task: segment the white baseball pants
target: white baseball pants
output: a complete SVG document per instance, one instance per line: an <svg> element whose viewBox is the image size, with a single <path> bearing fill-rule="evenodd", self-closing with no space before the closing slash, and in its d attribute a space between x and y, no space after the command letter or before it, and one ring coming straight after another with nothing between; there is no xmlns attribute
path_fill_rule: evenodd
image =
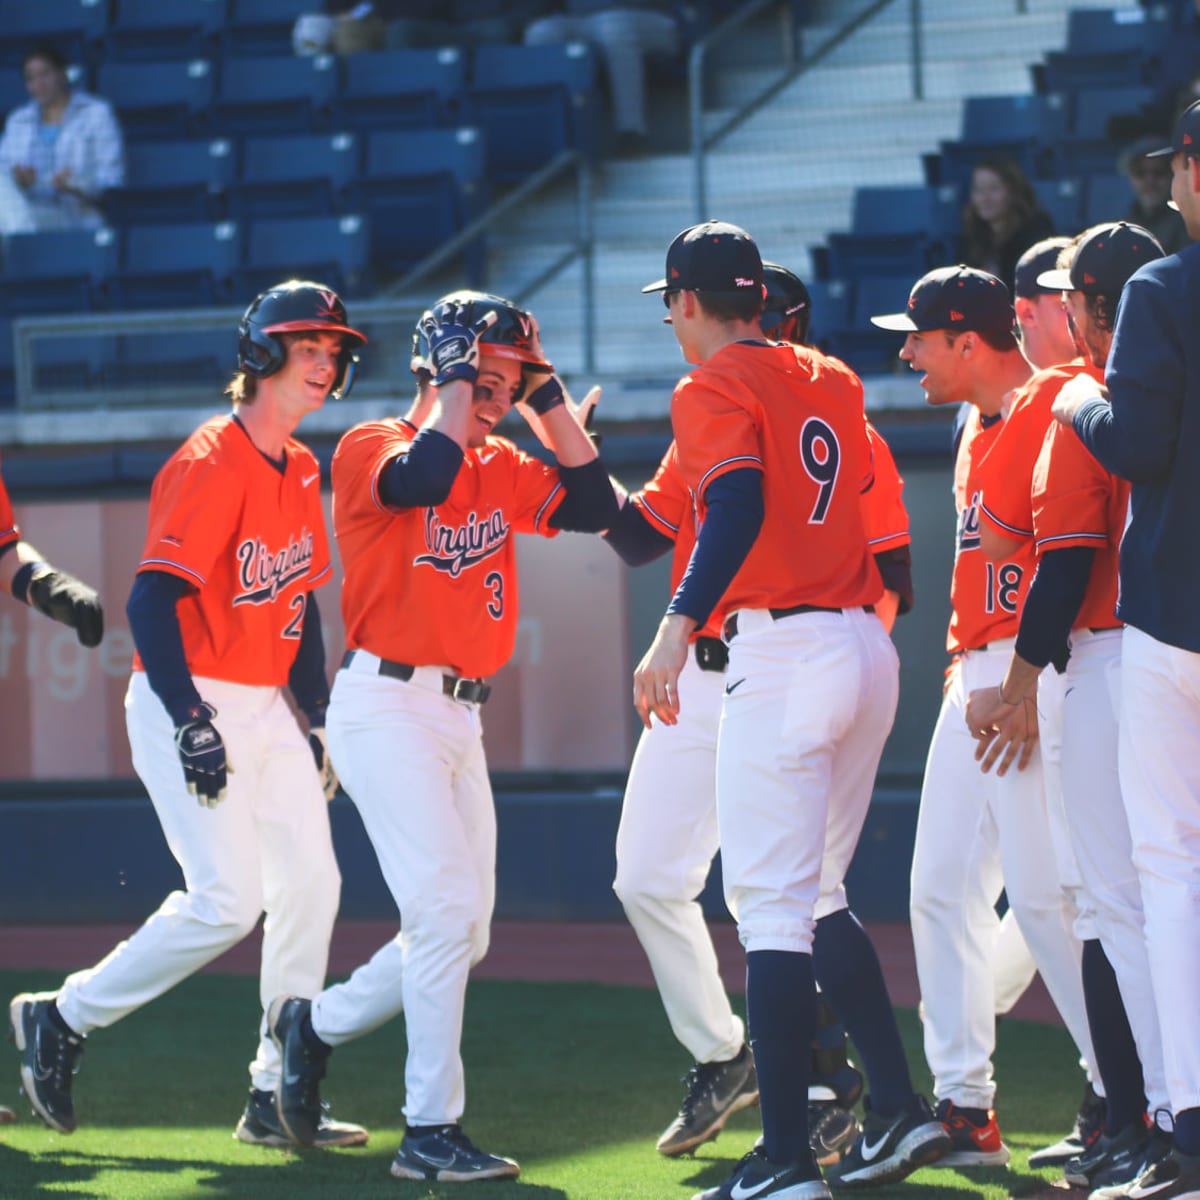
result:
<svg viewBox="0 0 1200 1200"><path fill-rule="evenodd" d="M697 1062L726 1061L740 1052L745 1036L743 1021L734 1014L720 976L716 953L698 901L719 844L716 803L716 748L726 673L700 670L692 651L678 681L680 708L678 724L670 726L657 722L642 732L629 772L616 842L616 892L648 958L670 1025L677 1039Z"/></svg>
<svg viewBox="0 0 1200 1200"><path fill-rule="evenodd" d="M401 932L344 982L324 990L313 1002L311 1023L319 1036L334 1047L364 1034L404 1010L408 1045L404 1112L409 1125L441 1125L458 1121L465 1108L465 1085L460 1049L468 971L487 951L494 899L496 829L493 799L487 772L478 706L453 700L442 693L442 679L450 668L419 667L410 682L377 675L378 658L362 650L336 676L327 718L329 749L343 786L356 805L400 914Z"/></svg>
<svg viewBox="0 0 1200 1200"><path fill-rule="evenodd" d="M339 899L340 879L331 840L327 805L310 748L280 690L197 677L199 695L218 711L214 723L225 743L230 770L226 799L210 810L188 794L174 739L174 724L141 671L133 673L126 697L126 717L134 767L150 796L169 847L182 871L186 890L171 893L149 919L96 966L67 977L56 1002L65 1021L80 1034L110 1025L162 994L245 937L265 910L260 982L263 1010L279 994L312 995L324 982L329 944ZM273 1092L279 1080L279 1060L261 1017L258 1052L249 1069L254 1087Z"/></svg>
<svg viewBox="0 0 1200 1200"><path fill-rule="evenodd" d="M912 868L910 912L924 1015L924 1043L938 1099L950 1098L958 1107L991 1108L995 1092L991 1060L995 1041L993 951L999 924L994 905L1003 888L1051 996L1086 1062L1094 1064L1082 990L1080 944L1071 929L1075 914L1062 888L1046 808L1041 760L1038 754L1024 771L1011 770L1005 777L982 773L974 757L976 743L965 723L965 699L972 689L998 686L1010 661L1012 638L985 649L964 654L946 692L930 746L920 804Z"/></svg>
<svg viewBox="0 0 1200 1200"><path fill-rule="evenodd" d="M810 954L815 921L847 906L843 882L869 806L879 759L893 720L898 696L898 654L877 616L858 609L805 613L774 620L766 610L739 610L738 633L731 643L717 753L717 796L725 896L746 951L779 950Z"/></svg>
<svg viewBox="0 0 1200 1200"><path fill-rule="evenodd" d="M1200 1031L1196 1023L1196 1006L1200 1001L1200 785L1200 654L1161 643L1133 626L1125 626L1121 668L1119 772L1143 900L1147 945L1162 1041L1166 1087L1173 1113L1200 1106Z"/></svg>

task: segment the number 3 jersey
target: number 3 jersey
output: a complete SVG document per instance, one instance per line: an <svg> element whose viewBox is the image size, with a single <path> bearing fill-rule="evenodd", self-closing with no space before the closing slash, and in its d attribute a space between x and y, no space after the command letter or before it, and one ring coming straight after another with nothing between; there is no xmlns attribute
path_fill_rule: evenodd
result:
<svg viewBox="0 0 1200 1200"><path fill-rule="evenodd" d="M193 586L176 607L188 666L193 675L256 686L285 686L299 645L308 592L331 579L332 569L320 498L319 466L311 451L295 439L287 439L282 472L257 449L242 425L227 414L202 424L165 463L152 486L148 534L138 571L162 571L179 577ZM135 655L134 669L144 669Z"/></svg>
<svg viewBox="0 0 1200 1200"><path fill-rule="evenodd" d="M391 461L407 452L418 431L407 421L387 420L357 425L343 437L333 458L334 528L344 569L342 604L347 649L364 649L385 659L413 665L447 665L466 677L484 677L497 671L511 657L517 632L518 598L514 533L557 535L548 522L564 496L557 469L527 455L506 439L490 436L480 448L468 448L447 499L441 505L388 509L379 497L380 474Z"/></svg>

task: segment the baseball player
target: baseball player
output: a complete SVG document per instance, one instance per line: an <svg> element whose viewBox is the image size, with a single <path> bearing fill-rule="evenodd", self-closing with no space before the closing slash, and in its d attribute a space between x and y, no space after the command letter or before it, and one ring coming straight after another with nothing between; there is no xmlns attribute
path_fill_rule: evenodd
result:
<svg viewBox="0 0 1200 1200"><path fill-rule="evenodd" d="M17 995L9 1011L25 1092L43 1122L65 1134L76 1128L71 1082L89 1032L112 1024L163 993L242 939L265 912L260 983L264 1003L282 990L315 990L323 981L340 886L325 801L336 785L324 750L323 719L328 693L315 589L330 578L331 566L319 495L319 467L312 453L291 435L306 414L348 391L364 336L349 326L340 297L318 282L288 281L257 296L238 327L238 370L227 389L234 409L203 423L166 462L153 483L147 539L127 608L137 652L125 703L133 765L146 788L185 883L131 936L94 967L70 975L56 993ZM287 1144L273 1113L280 1061L263 1022L251 1074L251 1092L234 1136L259 1145ZM315 1141L322 1145L360 1144L368 1138L364 1129L325 1118ZM288 685L312 732L303 734L282 693Z"/></svg>
<svg viewBox="0 0 1200 1200"><path fill-rule="evenodd" d="M298 1144L310 1144L320 1124L319 1084L331 1048L370 1031L403 1010L406 1017L405 1136L390 1170L397 1178L459 1182L518 1176L517 1162L479 1149L458 1124L466 1103L460 1044L468 970L486 953L494 895L495 815L483 746L480 710L491 692L485 680L512 654L518 615L515 535L606 529L616 516L616 499L593 444L564 404L564 392L542 352L533 317L500 297L464 291L443 297L421 320L413 345L418 395L405 419L361 423L343 437L333 459L334 525L345 570L343 605L348 650L335 681L329 713L330 748L378 856L380 867L400 911L402 930L343 984L276 999L268 1018L286 1068L278 1103L280 1121ZM557 467L533 459L493 431L518 398L537 416L558 457Z"/></svg>
<svg viewBox="0 0 1200 1200"><path fill-rule="evenodd" d="M1062 388L1052 414L1074 430L1103 467L1131 483L1129 521L1120 545L1118 617L1123 623L1119 712L1119 776L1141 890L1150 969L1161 1035L1167 1090L1175 1120L1172 1152L1150 1166L1130 1185L1098 1189L1096 1197L1123 1195L1169 1200L1200 1197L1200 1038L1194 1016L1200 993L1200 949L1195 938L1195 915L1200 904L1196 849L1200 829L1200 629L1193 595L1197 575L1190 549L1200 513L1195 482L1200 374L1197 298L1200 294L1200 246L1194 245L1137 269L1122 290L1106 372L1108 404L1095 380L1079 377ZM1197 101L1177 117L1171 145L1154 153L1172 163L1172 196L1193 239L1200 236L1200 105Z"/></svg>
<svg viewBox="0 0 1200 1200"><path fill-rule="evenodd" d="M877 326L907 333L899 357L919 372L928 404L971 403L955 465L955 499L959 518L947 649L958 659L945 694L928 755L912 863L911 918L924 1015L925 1052L934 1075L938 1112L954 1142L943 1162L953 1165L1003 1165L1009 1158L993 1109L994 987L991 957L998 923L994 905L1003 887L1052 997L1086 1060L1092 1060L1080 975L1080 955L1049 834L1040 761L1028 745L1018 772L981 776L963 714L966 697L975 686L995 686L1004 670L1033 561L1032 550L992 564L979 552L978 471L999 434L1006 400L1031 374L1012 332L1014 315L1006 286L993 276L961 265L933 270L914 284L906 312L871 318Z"/></svg>
<svg viewBox="0 0 1200 1200"><path fill-rule="evenodd" d="M871 1088L862 1134L831 1174L847 1186L900 1178L944 1151L950 1139L912 1087L881 972L869 940L846 907L842 882L866 814L878 760L895 711L898 681L897 655L873 607L884 591L864 530L860 496L872 481L860 382L846 366L811 349L770 341L762 336L763 267L757 247L744 229L707 221L680 232L667 251L665 277L642 290L661 292L684 358L695 367L677 384L672 402L672 425L681 473L693 501L697 533L687 570L634 677L634 704L648 730L654 716L672 731L686 702L679 689L692 638L720 605L729 652L716 761L717 806L726 899L747 952L747 1008L763 1118L763 1139L721 1185L702 1192L703 1200L754 1196L812 1200L830 1195L810 1148L807 1112L810 1045L815 1027L815 958L822 989L846 1022L867 1067Z"/></svg>
<svg viewBox="0 0 1200 1200"><path fill-rule="evenodd" d="M685 1080L689 1087L677 1116L660 1138L656 1148L668 1157L684 1153L717 1136L730 1115L758 1098L755 1072L741 1020L733 1013L719 975L715 951L698 902L718 844L715 778L717 738L727 658L718 614L691 635L691 650L678 682L684 698L676 726L655 723L643 732L629 772L616 844L617 872L614 887L649 959L674 1034L696 1061ZM691 501L672 442L653 479L635 494L606 538L628 563L636 565L672 551L672 592L681 581L696 540ZM844 1031L827 1001L821 1001L810 1086L810 1132L813 1150L822 1166L836 1161L859 1131L849 1112L862 1089L862 1076L847 1062ZM863 498L869 540L888 587L881 604L892 615L911 606L912 597L907 516L901 498L903 484L885 442L868 423L875 459L875 485ZM801 344L807 340L812 303L803 282L786 268L768 263L763 265L766 294L760 328L771 338Z"/></svg>
<svg viewBox="0 0 1200 1200"><path fill-rule="evenodd" d="M22 539L4 481L0 474L0 586L11 592L16 599L73 628L81 644L90 647L98 645L103 637L103 613L99 597L94 590L68 574L52 567L32 545ZM0 1125L16 1120L13 1109L0 1105Z"/></svg>
<svg viewBox="0 0 1200 1200"><path fill-rule="evenodd" d="M1050 416L1051 403L1065 382L1085 372L1100 380L1108 354L1117 299L1133 270L1163 253L1147 230L1117 222L1090 229L1060 256L1064 266L1040 275L1041 286L1057 287L1064 296L1082 357L1034 376L1015 403L1003 433L981 470L984 552L1003 559L1031 539L1038 565L1023 606L1015 645L1001 686L971 693L966 710L967 727L981 740L977 754L986 769L1018 746L1009 736L1009 716L1022 696L1035 696L1041 715L1047 664L1069 638L1070 655L1064 674L1051 680L1061 729L1061 791L1074 864L1092 932L1084 939L1083 976L1090 1027L1109 1105L1103 1139L1065 1165L1067 1182L1098 1187L1133 1179L1149 1153L1165 1154L1169 1146L1146 1127L1146 1111L1168 1110L1157 1019L1145 947L1142 905L1117 775L1117 721L1115 707L1122 631L1114 613L1117 587L1117 554L1128 504L1128 486L1104 470L1073 434L1058 427Z"/></svg>

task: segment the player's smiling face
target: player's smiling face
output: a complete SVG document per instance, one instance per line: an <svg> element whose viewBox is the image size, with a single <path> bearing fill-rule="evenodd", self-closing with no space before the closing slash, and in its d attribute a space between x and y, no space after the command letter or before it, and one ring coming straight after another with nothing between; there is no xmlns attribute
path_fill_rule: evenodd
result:
<svg viewBox="0 0 1200 1200"><path fill-rule="evenodd" d="M284 365L275 378L281 395L296 406L300 414L318 409L323 405L338 376L339 358L343 343L343 335L339 333L314 331L285 335L286 357Z"/></svg>
<svg viewBox="0 0 1200 1200"><path fill-rule="evenodd" d="M523 368L521 362L484 353L480 357L479 369L472 400L472 423L467 443L471 447L481 447L496 425L509 411L521 389Z"/></svg>
<svg viewBox="0 0 1200 1200"><path fill-rule="evenodd" d="M944 330L910 331L899 354L900 358L908 363L911 369L921 373L920 384L925 391L927 404L935 405L958 403L967 398L967 391L963 379L963 360L959 345L960 337L950 338Z"/></svg>

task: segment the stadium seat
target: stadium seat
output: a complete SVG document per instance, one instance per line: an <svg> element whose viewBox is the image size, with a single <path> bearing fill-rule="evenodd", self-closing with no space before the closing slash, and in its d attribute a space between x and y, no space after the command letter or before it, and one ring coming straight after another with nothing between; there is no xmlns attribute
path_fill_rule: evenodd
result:
<svg viewBox="0 0 1200 1200"><path fill-rule="evenodd" d="M228 302L232 299L231 279L240 264L242 247L236 222L135 226L125 231L121 270L108 285L113 307L129 310L211 306Z"/></svg>
<svg viewBox="0 0 1200 1200"><path fill-rule="evenodd" d="M1038 93L1071 93L1084 88L1094 88L1130 86L1143 84L1146 71L1145 59L1136 53L1078 54L1067 52L1049 52L1042 63L1034 64L1031 70Z"/></svg>
<svg viewBox="0 0 1200 1200"><path fill-rule="evenodd" d="M369 133L364 174L349 189L347 203L370 219L372 260L386 273L399 274L458 232L486 206L483 144L476 130L471 128Z"/></svg>
<svg viewBox="0 0 1200 1200"><path fill-rule="evenodd" d="M184 59L211 58L216 50L215 37L226 15L225 0L115 0L115 15L111 26L103 38L103 61L126 60L155 61L166 59Z"/></svg>
<svg viewBox="0 0 1200 1200"><path fill-rule="evenodd" d="M830 278L852 282L880 275L907 275L914 279L928 271L932 248L929 240L924 234L914 231L908 233L869 235L852 233L844 234L835 233L828 236L828 272Z"/></svg>
<svg viewBox="0 0 1200 1200"><path fill-rule="evenodd" d="M422 49L362 52L344 58L341 90L333 106L332 122L335 127L355 130L417 128L429 128L450 123L455 97L466 85L466 57L456 46L429 50Z"/></svg>
<svg viewBox="0 0 1200 1200"><path fill-rule="evenodd" d="M1095 174L1087 180L1083 222L1085 226L1124 219L1133 202L1133 194L1129 180L1124 175L1108 174Z"/></svg>
<svg viewBox="0 0 1200 1200"><path fill-rule="evenodd" d="M916 233L924 233L934 241L944 241L957 236L961 218L961 203L956 189L951 186L931 187L927 185L860 186L855 193L851 228L853 233L874 235Z"/></svg>
<svg viewBox="0 0 1200 1200"><path fill-rule="evenodd" d="M1047 95L969 96L964 101L960 139L981 146L998 145L1022 141L1036 143L1054 139L1062 135L1067 128L1068 106L1064 95L1055 93Z"/></svg>
<svg viewBox="0 0 1200 1200"><path fill-rule="evenodd" d="M328 127L330 105L337 89L337 62L331 54L301 57L267 57L227 59L222 63L217 99L210 111L213 130L225 136L311 133Z"/></svg>
<svg viewBox="0 0 1200 1200"><path fill-rule="evenodd" d="M351 297L368 292L371 282L368 252L368 228L362 216L353 214L336 217L258 219L249 225L242 265L234 274L235 296L246 300L286 278L305 278L328 284L344 296Z"/></svg>
<svg viewBox="0 0 1200 1200"><path fill-rule="evenodd" d="M810 295L812 308L809 341L821 348L827 348L829 333L833 330L848 327L851 289L843 280L820 281L805 281Z"/></svg>
<svg viewBox="0 0 1200 1200"><path fill-rule="evenodd" d="M897 355L903 344L903 335L871 326L869 318L874 315L902 311L906 308L909 292L919 273L897 276L879 276L858 281L853 287L849 318L845 328L829 330L827 339L830 353L842 359L861 374L893 373L899 365Z"/></svg>
<svg viewBox="0 0 1200 1200"><path fill-rule="evenodd" d="M25 53L34 43L51 40L69 61L79 62L88 58L92 47L108 27L108 0L16 0L4 5L0 25L0 67L19 67Z"/></svg>
<svg viewBox="0 0 1200 1200"><path fill-rule="evenodd" d="M332 215L343 207L348 185L358 176L360 165L359 139L350 133L337 133L280 137L247 138L243 146L241 178L229 191L229 212L236 219L270 216Z"/></svg>
<svg viewBox="0 0 1200 1200"><path fill-rule="evenodd" d="M83 311L104 305L103 282L115 273L117 262L116 238L113 229L104 227L96 230L71 230L14 234L6 239L4 247L4 271L0 288L0 312L13 316L57 312Z"/></svg>
<svg viewBox="0 0 1200 1200"><path fill-rule="evenodd" d="M486 148L488 178L514 181L525 177L567 149L574 148L593 156L599 145L597 62L594 50L586 43L572 42L559 45L534 46L486 45L474 50L470 82L461 99L460 116L465 123L481 129Z"/></svg>
<svg viewBox="0 0 1200 1200"><path fill-rule="evenodd" d="M230 0L228 20L221 34L225 56L251 56L292 53L292 31L296 18L302 14L315 11L319 7L310 0Z"/></svg>
<svg viewBox="0 0 1200 1200"><path fill-rule="evenodd" d="M214 89L212 63L205 59L152 62L114 62L101 64L97 71L97 90L117 111L126 140L186 138L200 132L200 116L212 101Z"/></svg>
<svg viewBox="0 0 1200 1200"><path fill-rule="evenodd" d="M1080 89L1074 97L1074 111L1070 131L1073 136L1084 139L1100 139L1111 138L1110 124L1116 119L1134 116L1154 101L1154 90L1148 87L1136 86Z"/></svg>
<svg viewBox="0 0 1200 1200"><path fill-rule="evenodd" d="M1151 53L1161 47L1172 32L1170 14L1162 4L1142 7L1130 5L1113 9L1072 8L1068 13L1067 39L1066 48L1068 52L1082 55Z"/></svg>
<svg viewBox="0 0 1200 1200"><path fill-rule="evenodd" d="M1082 220L1083 190L1078 179L1068 177L1056 180L1034 180L1033 185L1040 206L1050 217L1056 232L1072 237L1080 229Z"/></svg>
<svg viewBox="0 0 1200 1200"><path fill-rule="evenodd" d="M224 194L235 175L234 145L227 139L208 140L132 143L126 147L126 185L105 193L104 206L108 222L124 228L134 224L214 221L224 216Z"/></svg>
<svg viewBox="0 0 1200 1200"><path fill-rule="evenodd" d="M1035 145L1027 141L982 144L964 141L942 141L939 148L939 154L925 157L926 173L930 183L963 189L969 186L974 167L981 158L999 155L1013 159L1029 178L1055 177L1056 171L1056 149L1054 145Z"/></svg>

